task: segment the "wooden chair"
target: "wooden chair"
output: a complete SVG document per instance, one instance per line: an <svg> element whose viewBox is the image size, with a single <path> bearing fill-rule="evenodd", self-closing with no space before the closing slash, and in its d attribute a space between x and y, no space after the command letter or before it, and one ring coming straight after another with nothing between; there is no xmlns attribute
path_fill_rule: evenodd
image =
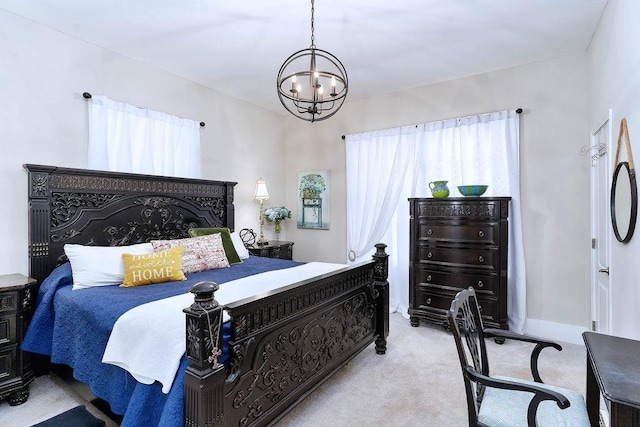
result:
<svg viewBox="0 0 640 427"><path fill-rule="evenodd" d="M474 288L458 292L447 315L456 344L461 365L466 390L469 426L589 426L584 398L579 393L559 387L543 384L538 371L538 356L545 347L552 347L559 351L563 348L558 344L512 333L508 331L496 329L484 329ZM485 338L512 339L536 344L531 355L530 364L534 382L515 378L490 376Z"/></svg>

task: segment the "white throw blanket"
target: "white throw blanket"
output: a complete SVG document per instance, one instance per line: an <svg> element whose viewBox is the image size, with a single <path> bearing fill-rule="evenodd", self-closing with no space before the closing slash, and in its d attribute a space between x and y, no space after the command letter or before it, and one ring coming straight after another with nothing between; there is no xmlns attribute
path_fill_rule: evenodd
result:
<svg viewBox="0 0 640 427"><path fill-rule="evenodd" d="M162 385L162 393L168 393L175 378L181 359L185 352L186 346L185 330L186 326L186 317L182 310L193 303L193 295L188 293L140 305L126 312L115 323L104 353L102 362L118 366L126 370L138 381L145 384L151 384L158 380ZM215 298L221 306L304 280L344 268L343 264L312 262L295 267L267 272L220 284L220 288L215 294ZM225 312L225 320L229 320Z"/></svg>

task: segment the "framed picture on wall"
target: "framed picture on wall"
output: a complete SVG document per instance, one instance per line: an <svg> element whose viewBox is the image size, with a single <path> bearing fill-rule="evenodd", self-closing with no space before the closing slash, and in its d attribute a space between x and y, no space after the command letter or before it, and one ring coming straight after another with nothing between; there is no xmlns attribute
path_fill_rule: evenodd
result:
<svg viewBox="0 0 640 427"><path fill-rule="evenodd" d="M297 227L307 229L329 229L330 188L329 171L324 170L322 171L313 171L299 172L298 175Z"/></svg>

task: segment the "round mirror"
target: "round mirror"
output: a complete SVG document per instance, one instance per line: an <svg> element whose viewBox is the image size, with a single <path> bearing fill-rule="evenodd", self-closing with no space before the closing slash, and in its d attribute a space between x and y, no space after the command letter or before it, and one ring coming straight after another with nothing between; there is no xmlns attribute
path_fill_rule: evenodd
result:
<svg viewBox="0 0 640 427"><path fill-rule="evenodd" d="M611 191L611 198L610 202L611 216L614 233L617 240L623 243L629 242L634 232L637 214L637 189L635 175L635 171L629 168L628 162L620 162L617 166L614 173Z"/></svg>

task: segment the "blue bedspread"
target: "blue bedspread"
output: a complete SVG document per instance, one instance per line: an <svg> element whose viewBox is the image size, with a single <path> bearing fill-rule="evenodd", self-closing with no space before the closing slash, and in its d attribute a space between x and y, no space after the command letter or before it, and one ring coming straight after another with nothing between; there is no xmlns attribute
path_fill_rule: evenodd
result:
<svg viewBox="0 0 640 427"><path fill-rule="evenodd" d="M301 263L291 261L251 256L242 263L226 268L187 275L187 281L165 283L129 288L114 286L98 287L72 291L72 277L69 262L57 268L40 285L36 309L22 345L22 350L51 356L51 362L72 366L75 378L90 385L93 394L109 402L112 412L125 415L121 426L182 426L184 413L183 390L184 371L187 365L186 358L182 358L178 374L169 393L163 394L159 383L148 385L140 384L126 371L118 367L101 363L102 356L114 323L123 313L140 304L185 293L194 284L204 280L211 280L218 284L267 271L292 267Z"/></svg>

